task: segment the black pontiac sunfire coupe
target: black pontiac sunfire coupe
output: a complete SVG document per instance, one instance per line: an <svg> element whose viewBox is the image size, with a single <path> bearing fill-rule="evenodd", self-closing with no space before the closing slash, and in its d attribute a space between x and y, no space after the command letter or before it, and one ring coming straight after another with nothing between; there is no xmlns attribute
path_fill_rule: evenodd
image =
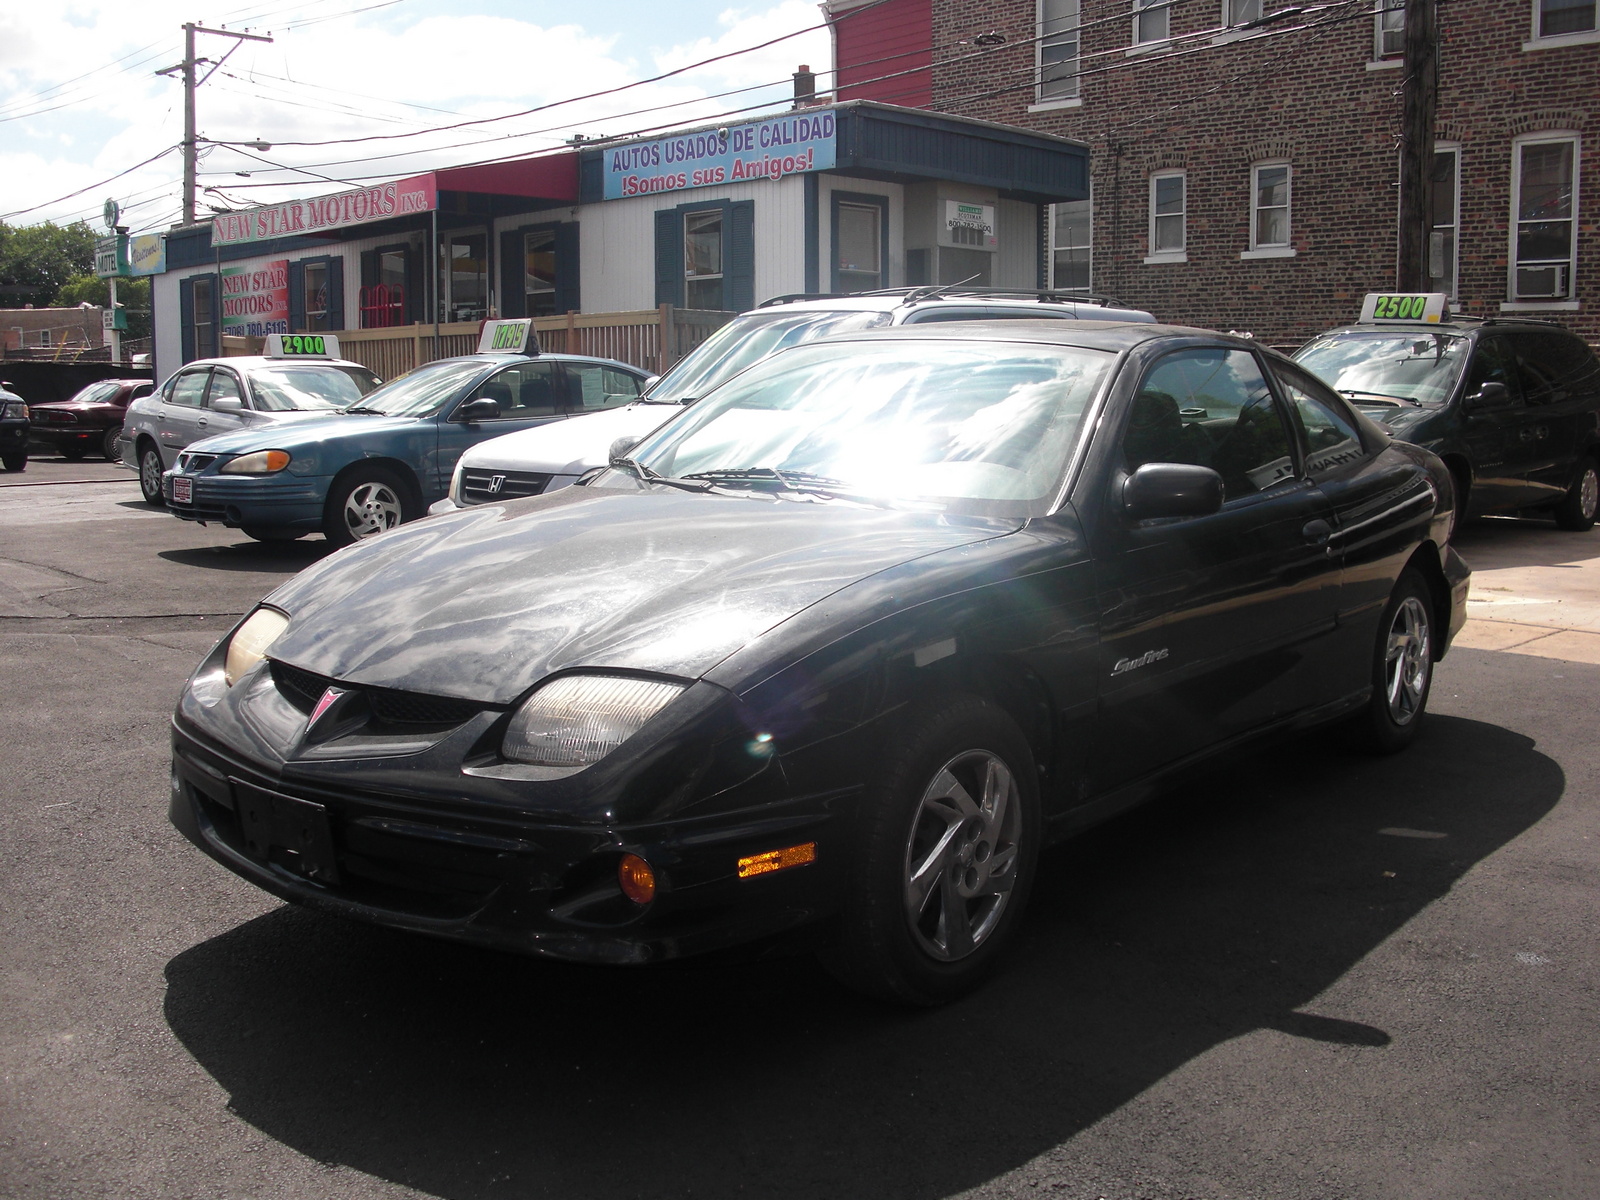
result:
<svg viewBox="0 0 1600 1200"><path fill-rule="evenodd" d="M1395 441L1303 369L1246 339L1162 325L1008 321L873 331L789 349L733 378L577 487L408 525L327 558L273 592L209 654L187 684L174 717L171 819L188 838L227 867L284 899L384 925L566 960L633 965L761 941L807 926L832 970L863 990L909 1003L942 1003L977 985L1019 921L1042 846L1126 808L1196 760L1264 733L1339 719L1375 750L1404 747L1422 720L1433 667L1464 620L1468 570L1451 547L1452 476L1429 451Z"/></svg>

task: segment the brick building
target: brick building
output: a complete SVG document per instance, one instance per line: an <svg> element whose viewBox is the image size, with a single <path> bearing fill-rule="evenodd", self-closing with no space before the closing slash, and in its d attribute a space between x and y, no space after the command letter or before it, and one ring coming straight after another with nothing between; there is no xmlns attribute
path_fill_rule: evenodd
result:
<svg viewBox="0 0 1600 1200"><path fill-rule="evenodd" d="M104 344L102 308L88 304L70 307L0 309L0 352L19 351L72 354L97 349Z"/></svg>
<svg viewBox="0 0 1600 1200"><path fill-rule="evenodd" d="M926 30L933 50L926 102L931 108L1073 138L1091 146L1092 199L1049 209L1041 239L1040 283L1110 294L1167 319L1252 332L1270 342L1291 343L1355 316L1362 294L1396 285L1403 14L1400 0L1351 0L1290 6L1268 0L886 0L872 9L873 21L838 19L861 8L863 0L830 0L843 98L914 88L928 79L904 51L909 30ZM1600 342L1600 255L1594 235L1600 195L1595 144L1600 135L1600 43L1595 0L1453 0L1438 7L1439 67L1430 270L1460 311L1485 315L1514 312L1551 317Z"/></svg>

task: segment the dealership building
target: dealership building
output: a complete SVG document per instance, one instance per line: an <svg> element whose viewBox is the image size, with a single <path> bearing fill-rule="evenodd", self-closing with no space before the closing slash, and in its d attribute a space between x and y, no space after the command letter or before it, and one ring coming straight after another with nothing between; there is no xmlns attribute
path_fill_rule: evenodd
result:
<svg viewBox="0 0 1600 1200"><path fill-rule="evenodd" d="M1088 198L1089 151L1079 142L998 124L869 101L799 106L784 114L636 139L591 142L528 158L442 169L383 185L234 213L166 234L165 271L154 278L156 371L163 377L183 362L241 348L269 333L339 331L344 352L388 376L426 359L463 352L487 317L541 316L555 348L596 349L638 361L647 342L623 339L580 342L576 330L633 320L669 321L672 313L737 313L774 296L947 283L1026 289L1044 286L1048 206Z"/></svg>

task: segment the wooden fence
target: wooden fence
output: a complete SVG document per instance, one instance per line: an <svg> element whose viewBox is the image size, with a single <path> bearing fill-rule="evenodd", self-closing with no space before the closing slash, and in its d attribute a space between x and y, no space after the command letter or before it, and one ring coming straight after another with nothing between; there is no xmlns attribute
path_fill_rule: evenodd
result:
<svg viewBox="0 0 1600 1200"><path fill-rule="evenodd" d="M660 374L737 314L721 311L680 309L666 304L653 310L540 317L533 320L542 350L554 353L570 353L612 358ZM421 325L335 331L343 357L364 364L385 380L393 379L422 364L437 359L474 353L480 337L479 322L439 325ZM224 354L253 354L261 352L262 338L224 337Z"/></svg>

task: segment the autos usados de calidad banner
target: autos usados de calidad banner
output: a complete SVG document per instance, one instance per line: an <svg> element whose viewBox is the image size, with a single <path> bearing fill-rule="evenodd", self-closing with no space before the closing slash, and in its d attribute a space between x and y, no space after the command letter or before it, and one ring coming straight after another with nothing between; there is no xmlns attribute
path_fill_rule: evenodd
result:
<svg viewBox="0 0 1600 1200"><path fill-rule="evenodd" d="M779 179L789 175L832 168L836 163L835 137L837 124L834 110L824 109L606 148L604 152L604 198L608 200L736 182Z"/></svg>

